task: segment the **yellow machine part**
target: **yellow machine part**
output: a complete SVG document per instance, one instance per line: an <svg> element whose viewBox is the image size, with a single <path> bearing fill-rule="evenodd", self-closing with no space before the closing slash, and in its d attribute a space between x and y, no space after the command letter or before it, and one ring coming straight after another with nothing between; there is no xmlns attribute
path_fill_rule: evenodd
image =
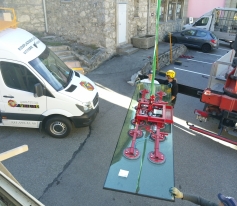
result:
<svg viewBox="0 0 237 206"><path fill-rule="evenodd" d="M83 68L79 67L74 67L70 69L73 69L71 70L77 71L82 74L84 75L85 73Z"/></svg>
<svg viewBox="0 0 237 206"><path fill-rule="evenodd" d="M0 11L2 14L2 16L0 16L0 31L4 30L8 28L17 28L17 26L18 22L17 22L15 13L14 9L10 8L6 8L0 7Z"/></svg>

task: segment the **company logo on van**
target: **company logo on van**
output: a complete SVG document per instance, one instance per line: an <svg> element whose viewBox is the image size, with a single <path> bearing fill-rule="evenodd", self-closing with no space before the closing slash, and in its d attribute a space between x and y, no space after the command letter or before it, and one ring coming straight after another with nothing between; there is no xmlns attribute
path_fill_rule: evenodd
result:
<svg viewBox="0 0 237 206"><path fill-rule="evenodd" d="M94 89L93 84L92 86L89 82L83 81L81 81L80 84L81 86L90 91L93 91Z"/></svg>
<svg viewBox="0 0 237 206"><path fill-rule="evenodd" d="M19 104L14 100L9 100L8 103L9 106L12 107L28 108L34 108L38 109L39 107L39 105L37 104L31 105L33 104L25 104L21 103Z"/></svg>
<svg viewBox="0 0 237 206"><path fill-rule="evenodd" d="M12 100L9 100L8 103L9 106L12 107L16 107L17 105L16 101Z"/></svg>

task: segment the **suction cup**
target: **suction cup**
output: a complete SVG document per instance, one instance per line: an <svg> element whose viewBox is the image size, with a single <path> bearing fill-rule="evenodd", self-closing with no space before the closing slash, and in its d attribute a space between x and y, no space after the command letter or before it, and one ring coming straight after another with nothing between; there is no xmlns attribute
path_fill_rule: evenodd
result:
<svg viewBox="0 0 237 206"><path fill-rule="evenodd" d="M160 156L159 154L160 158L159 158L155 156L154 152L150 152L149 154L148 152L148 160L153 163L156 164L163 164L165 161L165 157L163 153L159 152Z"/></svg>
<svg viewBox="0 0 237 206"><path fill-rule="evenodd" d="M132 147L127 147L129 148L124 149L123 154L125 158L130 159L132 160L137 159L140 157L140 153L138 149L134 148L134 154L130 152L131 148Z"/></svg>

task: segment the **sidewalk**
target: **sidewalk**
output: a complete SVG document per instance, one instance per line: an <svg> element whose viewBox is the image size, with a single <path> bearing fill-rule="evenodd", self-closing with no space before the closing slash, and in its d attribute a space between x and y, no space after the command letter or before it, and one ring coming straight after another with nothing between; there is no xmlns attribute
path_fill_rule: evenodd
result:
<svg viewBox="0 0 237 206"><path fill-rule="evenodd" d="M96 69L92 71L93 74L103 75L116 74L123 73L123 77L125 72L126 73L131 76L139 71L146 65L149 60L148 57L149 57L153 58L154 48L153 46L152 48L148 49L140 49L137 52L130 55L115 56L103 63ZM161 71L163 67L170 64L170 43L160 42L158 44L158 54L159 58L158 62L159 64L158 71ZM172 58L173 62L181 55L185 53L187 49L184 45L180 44L175 44L172 48ZM89 74L92 72L87 73ZM128 78L127 81L129 80Z"/></svg>

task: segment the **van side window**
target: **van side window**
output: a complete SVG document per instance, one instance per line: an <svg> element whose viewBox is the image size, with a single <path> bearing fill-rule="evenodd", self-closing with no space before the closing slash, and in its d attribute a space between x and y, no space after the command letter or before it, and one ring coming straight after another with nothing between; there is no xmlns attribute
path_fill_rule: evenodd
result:
<svg viewBox="0 0 237 206"><path fill-rule="evenodd" d="M11 88L26 91L34 93L34 85L37 83L39 83L39 81L27 68L22 65L17 64L8 62L0 62L0 66L1 72L5 85Z"/></svg>

